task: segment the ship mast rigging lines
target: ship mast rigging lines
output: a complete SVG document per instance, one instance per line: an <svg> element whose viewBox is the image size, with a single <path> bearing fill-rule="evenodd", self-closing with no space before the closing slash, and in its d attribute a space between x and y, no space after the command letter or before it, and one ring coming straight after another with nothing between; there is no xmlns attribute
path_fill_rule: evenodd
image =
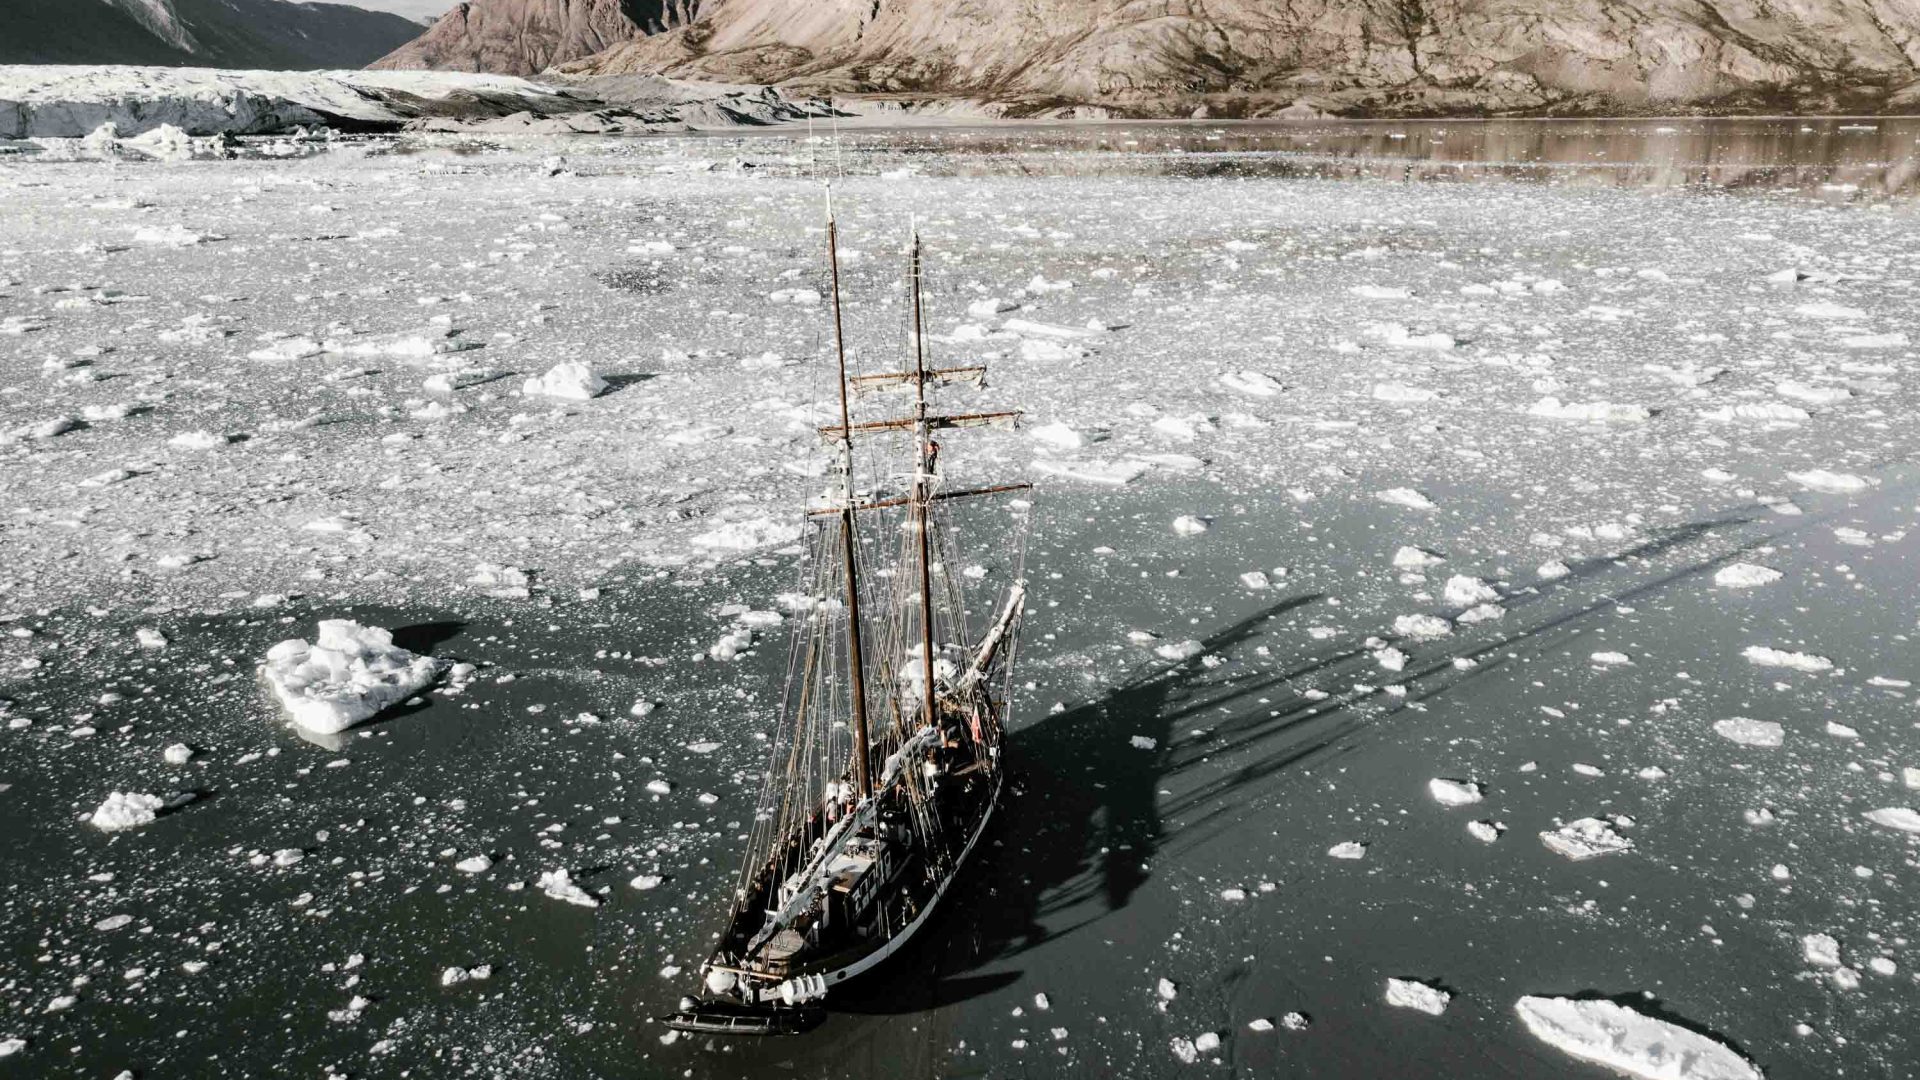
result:
<svg viewBox="0 0 1920 1080"><path fill-rule="evenodd" d="M687 997L665 1022L680 1030L730 1034L794 1034L818 1022L831 988L878 967L926 925L980 838L998 803L1003 782L1001 749L1020 622L1025 609L1024 550L1028 504L1022 499L1006 505L1012 526L992 530L1005 549L996 581L987 566L964 561L954 510L992 496L1026 492L1029 484L1009 483L945 490L946 456L935 433L1016 423L1017 411L936 412L929 391L986 385L982 366L934 367L928 358L922 243L916 226L906 250L909 363L894 371L860 375L849 370L838 225L828 190L826 240L834 338L831 362L838 422L818 429L834 458L831 489L802 516L814 525L802 571L803 610L795 621L780 723L771 742L770 761L726 923L702 972L702 995ZM854 398L911 392L907 415L856 420ZM865 485L858 451L890 447L905 459ZM968 628L968 593L994 591L992 619L977 637Z"/></svg>

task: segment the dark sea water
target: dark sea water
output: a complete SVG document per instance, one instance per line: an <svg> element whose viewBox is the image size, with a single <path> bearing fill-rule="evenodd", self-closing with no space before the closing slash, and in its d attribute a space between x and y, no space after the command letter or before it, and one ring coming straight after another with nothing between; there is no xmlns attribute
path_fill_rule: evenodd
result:
<svg viewBox="0 0 1920 1080"><path fill-rule="evenodd" d="M846 132L839 148L758 137L685 139L705 164L743 156L773 175L843 154L873 218L950 210L900 193L918 172L954 205L1006 213L1006 223L946 222L950 279L1078 275L1080 291L1040 318L1121 323L1083 368L1015 361L996 394L1137 449L1161 449L1141 418L1076 416L1075 389L1167 406L1208 394L1223 422L1202 463L1113 490L1060 480L1041 486L1027 565L1033 595L1007 754L1013 780L990 834L925 935L804 1037L750 1042L671 1035L656 1019L688 991L725 910L787 659L780 630L731 665L700 659L738 603L762 609L796 584L790 553L711 565L605 558L594 600L560 588L513 602L450 586L438 600L382 604L345 574L272 608L249 607L252 590L180 605L99 593L5 604L0 713L0 1039L26 1039L0 1077L902 1077L1605 1077L1528 1035L1512 1010L1521 995L1604 996L1715 1034L1778 1079L1915 1076L1920 864L1912 838L1867 826L1862 812L1920 799L1898 777L1920 763L1916 437L1911 349L1831 354L1879 364L1827 372L1813 331L1771 341L1792 310L1824 299L1871 307L1871 329L1912 331L1913 244L1895 228L1857 228L1857 250L1825 248L1821 227L1909 215L1920 126L1908 119L968 127ZM393 627L402 646L481 667L463 693L437 690L337 739L302 738L254 675L267 650L323 617ZM654 220L753 214L763 188L811 209L814 191L740 170L715 186L618 155L573 161ZM1417 284L1426 325L1471 328L1445 357L1357 348L1360 276ZM1507 614L1406 648L1397 672L1375 658L1397 616L1430 610L1453 572L1498 582ZM1818 370L1856 394L1788 427L1708 425L1694 406L1770 399L1776 376ZM1526 417L1549 350L1568 399L1664 394L1653 424L1559 426ZM110 790L193 796L148 827L109 836L80 823ZM1572 818L1618 815L1633 851L1574 863L1538 838ZM1186 233L1182 198L1257 202L1269 266L1214 217ZM1457 286L1526 272L1573 281L1568 297L1466 304ZM1838 937L1848 964L1895 963L1846 990L1802 959L1802 934ZM1643 369L1697 353L1730 369L1709 403ZM1273 370L1289 396L1251 403L1212 388L1221 368ZM1868 473L1875 485L1854 495L1814 494L1780 478L1813 465ZM1454 994L1438 1018L1384 1003L1387 978L1415 978ZM1783 748L1736 747L1711 729L1733 715L1784 723ZM751 306L776 282L740 273L735 296L670 299L703 333L707 305ZM1755 667L1741 651L1757 643L1836 659L1827 674ZM1152 177L1154 226L1183 259L1142 247L1129 176ZM486 160L516 198L549 182L537 156ZM1802 296L1763 283L1788 257L1837 272ZM1765 590L1715 588L1714 572L1746 559L1783 573ZM602 903L592 910L546 897L531 882L561 867ZM1444 402L1399 407L1368 395L1375 381L1443 386ZM1484 803L1445 809L1428 794L1434 777L1481 782ZM1390 561L1403 544L1438 550L1448 561L1409 581ZM332 264L295 288L356 288L378 269ZM4 352L10 382L42 386L36 344ZM436 290L465 288L459 260L428 240ZM1191 660L1160 660L1131 630L1201 644ZM418 197L400 220L419 235L457 231ZM538 195L558 211L611 197L582 183ZM1411 482L1438 506L1415 514L1372 496ZM326 192L371 222L391 219L375 193ZM1154 284L1152 298L1090 272L1096 259ZM1736 235L1797 247L1717 260ZM1220 1048L1185 1065L1171 1046L1210 1032ZM1300 198L1313 198L1318 229L1290 248ZM314 536L261 529L249 541L308 550ZM1542 240L1574 213L1594 244ZM380 427L303 434L308 453ZM653 443L586 415L633 448L639 472ZM992 460L1011 472L1039 454L1023 441ZM1266 434L1240 434L1224 415L1260 411ZM443 987L445 969L479 965L492 977ZM1168 528L1183 513L1213 520L1202 537ZM1118 208L1094 225L1077 214L1098 197ZM217 516L195 542L227 555ZM1474 819L1505 827L1493 844L1467 833ZM1806 512L1779 515L1760 500L1785 494ZM162 630L166 649L140 648L138 627ZM1238 575L1286 567L1259 591Z"/></svg>

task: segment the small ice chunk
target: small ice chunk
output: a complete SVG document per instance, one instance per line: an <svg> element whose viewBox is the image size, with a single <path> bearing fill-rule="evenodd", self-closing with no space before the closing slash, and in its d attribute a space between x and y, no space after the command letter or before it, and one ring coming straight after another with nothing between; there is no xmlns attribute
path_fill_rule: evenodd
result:
<svg viewBox="0 0 1920 1080"><path fill-rule="evenodd" d="M1514 1006L1524 1025L1535 1037L1575 1058L1608 1067L1643 1080L1764 1080L1761 1071L1725 1044L1690 1029L1646 1015L1604 999L1575 999L1530 996L1520 998Z"/></svg>
<svg viewBox="0 0 1920 1080"><path fill-rule="evenodd" d="M141 648L157 650L165 648L169 643L169 639L161 632L152 628L142 627L135 630L136 640Z"/></svg>
<svg viewBox="0 0 1920 1080"><path fill-rule="evenodd" d="M1580 403L1562 402L1558 397L1544 396L1528 408L1528 414L1539 418L1595 423L1638 423L1647 421L1651 415L1650 411L1642 406L1602 402Z"/></svg>
<svg viewBox="0 0 1920 1080"><path fill-rule="evenodd" d="M1813 933L1802 936L1801 941L1804 961L1817 967L1836 968L1841 965L1840 946L1836 939L1826 933Z"/></svg>
<svg viewBox="0 0 1920 1080"><path fill-rule="evenodd" d="M1280 1020L1281 1026L1289 1031L1297 1032L1306 1030L1312 1022L1305 1014L1295 1011L1286 1013Z"/></svg>
<svg viewBox="0 0 1920 1080"><path fill-rule="evenodd" d="M1877 825L1907 833L1920 834L1920 811L1905 807L1888 807L1866 812L1862 815L1869 821Z"/></svg>
<svg viewBox="0 0 1920 1080"><path fill-rule="evenodd" d="M606 391L609 384L585 362L569 361L556 365L543 375L527 380L523 386L523 395L530 397L546 397L564 400L586 401Z"/></svg>
<svg viewBox="0 0 1920 1080"><path fill-rule="evenodd" d="M94 924L94 930L102 932L112 932L131 924L134 920L133 915L121 913L104 918Z"/></svg>
<svg viewBox="0 0 1920 1080"><path fill-rule="evenodd" d="M1276 396L1282 392L1283 388L1282 384L1267 374L1251 370L1240 370L1223 373L1219 377L1220 384L1231 390L1251 396L1262 397Z"/></svg>
<svg viewBox="0 0 1920 1080"><path fill-rule="evenodd" d="M1739 562L1723 567L1714 574L1714 585L1724 588L1750 588L1762 586L1778 581L1783 575L1778 571L1758 564Z"/></svg>
<svg viewBox="0 0 1920 1080"><path fill-rule="evenodd" d="M1741 745L1763 748L1777 748L1783 744L1784 728L1778 723L1741 717L1735 717L1714 722L1713 728L1715 732L1725 738Z"/></svg>
<svg viewBox="0 0 1920 1080"><path fill-rule="evenodd" d="M1259 590L1268 588L1271 583L1269 576L1264 572L1255 570L1239 574L1238 580L1242 586L1250 589Z"/></svg>
<svg viewBox="0 0 1920 1080"><path fill-rule="evenodd" d="M183 743L175 743L164 748L162 756L164 761L169 764L176 765L186 764L193 757L193 750L187 745Z"/></svg>
<svg viewBox="0 0 1920 1080"><path fill-rule="evenodd" d="M1441 778L1434 778L1429 781L1429 791L1434 800L1446 807L1456 807L1478 803L1483 800L1483 791L1481 785L1475 782Z"/></svg>
<svg viewBox="0 0 1920 1080"><path fill-rule="evenodd" d="M656 874L642 874L636 876L629 881L630 887L642 891L650 890L656 888L664 882L664 876Z"/></svg>
<svg viewBox="0 0 1920 1080"><path fill-rule="evenodd" d="M1050 459L1037 459L1034 464L1034 470L1040 474L1110 486L1123 486L1142 476L1152 467L1150 463L1140 460L1108 461L1062 461Z"/></svg>
<svg viewBox="0 0 1920 1080"><path fill-rule="evenodd" d="M580 906L592 908L599 906L599 900L589 894L572 882L569 872L565 868L542 873L534 884L549 897Z"/></svg>
<svg viewBox="0 0 1920 1080"><path fill-rule="evenodd" d="M1387 981L1385 999L1388 1005L1411 1009L1435 1016L1442 1015L1451 999L1451 993L1418 981L1390 977Z"/></svg>
<svg viewBox="0 0 1920 1080"><path fill-rule="evenodd" d="M502 599L527 599L530 595L530 577L525 571L512 566L489 563L482 563L476 566L474 573L467 578L467 583L486 591L488 595Z"/></svg>
<svg viewBox="0 0 1920 1080"><path fill-rule="evenodd" d="M1556 830L1542 831L1539 835L1542 842L1548 849L1569 859L1579 861L1628 850L1633 847L1632 841L1616 832L1612 823L1598 818L1588 817L1569 822Z"/></svg>
<svg viewBox="0 0 1920 1080"><path fill-rule="evenodd" d="M1470 835L1484 843L1495 843L1505 830L1504 824L1489 820L1476 820L1468 823L1466 827Z"/></svg>
<svg viewBox="0 0 1920 1080"><path fill-rule="evenodd" d="M1499 595L1497 591L1479 578L1466 575L1455 575L1448 578L1443 591L1444 599L1451 605L1462 607L1470 607L1479 604L1499 600Z"/></svg>
<svg viewBox="0 0 1920 1080"><path fill-rule="evenodd" d="M1179 662L1188 660L1199 655L1205 648L1199 640L1188 639L1183 641L1164 644L1155 648L1154 653L1163 659Z"/></svg>
<svg viewBox="0 0 1920 1080"><path fill-rule="evenodd" d="M1157 739L1141 735L1130 736L1130 745L1136 749L1151 751L1157 748Z"/></svg>
<svg viewBox="0 0 1920 1080"><path fill-rule="evenodd" d="M175 435L169 441L169 445L177 448L191 450L212 450L226 445L231 441L227 435L203 431L190 431Z"/></svg>
<svg viewBox="0 0 1920 1080"><path fill-rule="evenodd" d="M1170 1041L1170 1050L1174 1057L1183 1064L1193 1064L1199 1059L1199 1052L1193 1040L1182 1036L1175 1036Z"/></svg>
<svg viewBox="0 0 1920 1080"><path fill-rule="evenodd" d="M152 794L112 792L88 819L95 828L109 832L133 829L153 822L165 804L164 800Z"/></svg>
<svg viewBox="0 0 1920 1080"><path fill-rule="evenodd" d="M1439 392L1431 389L1411 386L1400 382L1375 383L1370 394L1376 400L1390 403L1403 404L1424 403L1438 400L1441 396Z"/></svg>
<svg viewBox="0 0 1920 1080"><path fill-rule="evenodd" d="M1156 994L1163 1001L1173 1001L1177 995L1178 989L1175 983L1165 978L1159 978L1156 984Z"/></svg>
<svg viewBox="0 0 1920 1080"><path fill-rule="evenodd" d="M1415 640L1427 640L1447 636L1452 632L1452 624L1446 619L1436 616L1421 614L1412 614L1397 616L1394 623L1395 635Z"/></svg>
<svg viewBox="0 0 1920 1080"><path fill-rule="evenodd" d="M1591 654L1590 660L1596 665L1603 666L1614 666L1627 665L1631 663L1631 659L1628 654L1615 651L1599 651Z"/></svg>
<svg viewBox="0 0 1920 1080"><path fill-rule="evenodd" d="M493 859L484 853L471 856L456 863L455 868L463 873L472 874L484 873L493 866Z"/></svg>
<svg viewBox="0 0 1920 1080"><path fill-rule="evenodd" d="M1853 474L1835 472L1824 469L1816 469L1802 472L1790 472L1786 475L1791 480L1810 490L1832 494L1848 494L1860 492L1876 482Z"/></svg>
<svg viewBox="0 0 1920 1080"><path fill-rule="evenodd" d="M693 547L722 552L743 552L768 547L791 544L802 536L802 528L794 523L762 517L746 520L728 522L706 532L694 536L688 541Z"/></svg>
<svg viewBox="0 0 1920 1080"><path fill-rule="evenodd" d="M1271 1020L1264 1018L1256 1018L1248 1023L1249 1030L1259 1033L1265 1033L1270 1032L1274 1029L1274 1025Z"/></svg>
<svg viewBox="0 0 1920 1080"><path fill-rule="evenodd" d="M1173 520L1172 529L1176 534L1190 536L1197 535L1207 532L1210 526L1207 520L1193 515L1183 515Z"/></svg>
<svg viewBox="0 0 1920 1080"><path fill-rule="evenodd" d="M450 987L469 981L472 977L471 973L465 968L457 966L451 966L443 970L441 977L441 986Z"/></svg>
<svg viewBox="0 0 1920 1080"><path fill-rule="evenodd" d="M1429 497L1415 489L1400 487L1375 492L1375 498L1379 501L1390 505L1419 510L1434 510L1438 506Z"/></svg>
<svg viewBox="0 0 1920 1080"><path fill-rule="evenodd" d="M1565 577L1571 573L1571 569L1564 561L1552 560L1543 564L1536 569L1536 574L1541 580L1552 581Z"/></svg>
<svg viewBox="0 0 1920 1080"><path fill-rule="evenodd" d="M1335 844L1327 850L1327 855L1334 858L1349 860L1358 860L1364 858L1368 847L1367 843L1354 841L1346 841Z"/></svg>
<svg viewBox="0 0 1920 1080"><path fill-rule="evenodd" d="M1808 654L1781 650L1758 645L1745 648L1742 655L1752 663L1759 666L1786 668L1806 673L1817 673L1832 669L1834 665L1829 658Z"/></svg>
<svg viewBox="0 0 1920 1080"><path fill-rule="evenodd" d="M1402 569L1421 569L1445 562L1445 558L1434 553L1415 546L1403 546L1397 549L1392 559L1392 566Z"/></svg>
<svg viewBox="0 0 1920 1080"><path fill-rule="evenodd" d="M1063 422L1053 422L1028 429L1029 437L1056 449L1073 450L1083 447L1088 442L1082 434Z"/></svg>

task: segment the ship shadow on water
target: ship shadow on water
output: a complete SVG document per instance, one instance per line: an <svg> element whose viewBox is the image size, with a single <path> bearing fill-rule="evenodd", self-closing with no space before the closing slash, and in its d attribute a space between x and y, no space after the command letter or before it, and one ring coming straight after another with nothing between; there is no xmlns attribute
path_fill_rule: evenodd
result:
<svg viewBox="0 0 1920 1080"><path fill-rule="evenodd" d="M1406 646L1415 658L1403 672L1385 672L1357 641L1331 641L1310 656L1257 658L1250 652L1271 621L1322 599L1318 594L1292 595L1200 638L1201 651L1183 661L1150 665L1099 697L1013 730L1008 740L1009 789L983 849L944 903L937 924L871 980L842 989L831 1007L844 1018L827 1030L879 1039L878 1017L935 1012L1009 987L1026 974L1015 961L1037 946L1105 924L1106 937L1126 937L1123 912L1160 862L1231 834L1246 817L1270 812L1272 788L1295 773L1422 718L1412 707L1441 698L1521 658L1566 648L1595 619L1736 560L1751 550L1815 523L1805 519L1788 525L1736 515L1662 530L1624 552L1573 563L1565 576L1516 591L1505 597L1506 616L1437 641ZM1703 546L1671 566L1653 561L1697 543ZM1402 698L1371 684L1388 682L1409 688Z"/></svg>

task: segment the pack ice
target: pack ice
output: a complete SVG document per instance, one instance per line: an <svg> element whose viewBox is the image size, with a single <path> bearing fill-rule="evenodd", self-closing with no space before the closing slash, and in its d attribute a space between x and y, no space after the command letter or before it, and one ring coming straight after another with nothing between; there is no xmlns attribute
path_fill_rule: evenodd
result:
<svg viewBox="0 0 1920 1080"><path fill-rule="evenodd" d="M1599 1064L1645 1080L1762 1080L1762 1072L1731 1048L1707 1036L1608 1001L1529 996L1519 999L1514 1009L1532 1035L1575 1058Z"/></svg>
<svg viewBox="0 0 1920 1080"><path fill-rule="evenodd" d="M367 719L426 687L437 675L443 662L393 646L390 630L364 626L349 620L322 620L314 644L298 639L285 640L270 649L260 671L291 717L299 726L318 734L335 734Z"/></svg>

